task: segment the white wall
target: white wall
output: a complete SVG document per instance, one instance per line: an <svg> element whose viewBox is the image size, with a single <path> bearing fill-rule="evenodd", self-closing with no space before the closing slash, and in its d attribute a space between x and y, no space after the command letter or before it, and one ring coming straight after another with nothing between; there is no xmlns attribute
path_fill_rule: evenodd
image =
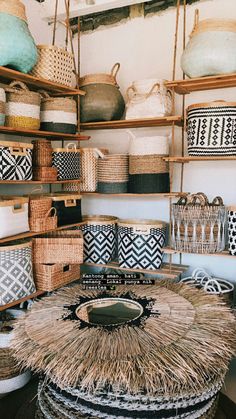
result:
<svg viewBox="0 0 236 419"><path fill-rule="evenodd" d="M135 19L114 27L105 27L92 33L81 35L81 75L99 72L109 72L115 62L121 62L121 67L118 79L122 93L125 94L127 88L133 80L152 77L171 79L172 71L173 47L175 24L175 9L173 8L152 17ZM235 162L206 162L190 163L185 165L184 190L191 193L202 191L206 193L210 199L217 195L221 195L226 204L236 204L236 192L235 187L236 167ZM102 199L85 198L83 202L84 212L89 213L114 214L123 217L127 216L153 218L168 220L169 214L168 201L142 198ZM213 274L236 282L236 258L211 257L196 255L183 255L182 262L190 265L190 271L197 266L202 266L206 268ZM191 32L196 7L200 8L200 18L221 17L229 18L236 15L236 0L207 0L187 7L187 34ZM104 130L102 131L88 131L92 138L89 144L96 146L108 146L112 152L126 152L128 145L126 130ZM219 90L194 93L186 97L186 105L193 103L222 99L235 102L236 88ZM226 391L229 396L236 401L236 367L234 361L226 385ZM133 129L136 136L151 135L164 131L163 129ZM175 169L176 176L175 191L179 188L178 169L176 164ZM177 94L176 99L178 112L181 112L181 98ZM179 52L176 78L182 78L179 62ZM181 131L177 128L177 140L180 145ZM169 132L168 127L164 132ZM182 31L182 22L180 27Z"/></svg>

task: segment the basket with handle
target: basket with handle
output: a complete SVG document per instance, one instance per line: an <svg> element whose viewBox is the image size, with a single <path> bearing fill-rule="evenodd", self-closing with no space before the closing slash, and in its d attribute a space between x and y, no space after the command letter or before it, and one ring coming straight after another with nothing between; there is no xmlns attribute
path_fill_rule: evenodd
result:
<svg viewBox="0 0 236 419"><path fill-rule="evenodd" d="M224 251L225 245L226 209L220 196L213 199L212 203L209 202L205 194L200 192L180 199L176 204L172 204L171 211L172 237L172 246L175 250L188 252L191 253L212 253Z"/></svg>
<svg viewBox="0 0 236 419"><path fill-rule="evenodd" d="M76 144L72 143L68 143L66 148L59 148L53 149L53 159L52 163L53 167L57 168L58 172L58 180L62 180L79 179L80 177L80 149L77 149Z"/></svg>
<svg viewBox="0 0 236 419"><path fill-rule="evenodd" d="M51 197L45 196L43 194L43 186L41 185L38 187L33 189L30 195L26 195L29 197L29 217L31 220L45 217L46 213L49 211L52 206L52 201Z"/></svg>
<svg viewBox="0 0 236 419"><path fill-rule="evenodd" d="M44 216L40 217L36 217L30 218L29 219L30 230L33 232L39 232L56 229L57 225L57 213L56 209L53 207L51 207Z"/></svg>
<svg viewBox="0 0 236 419"><path fill-rule="evenodd" d="M48 292L79 279L80 277L80 264L69 264L57 263L55 264L34 264L34 273L35 283L38 290L48 291Z"/></svg>
<svg viewBox="0 0 236 419"><path fill-rule="evenodd" d="M40 111L41 97L39 93L30 91L26 85L22 82L18 81L14 81L5 89L6 93L6 118L5 125L9 127L38 130L40 127Z"/></svg>
<svg viewBox="0 0 236 419"><path fill-rule="evenodd" d="M56 231L33 239L33 263L53 264L57 263L78 264L83 264L83 239L82 232L78 230L63 230L61 231Z"/></svg>
<svg viewBox="0 0 236 419"><path fill-rule="evenodd" d="M55 45L56 35L57 14L58 8L58 0L56 0L55 5L55 11L53 32L53 36L52 45L37 45L38 53L38 61L36 65L33 69L31 73L33 76L55 82L62 85L69 86L73 85L75 67L74 63L74 57L73 53L67 50L67 40L65 48L60 48ZM68 34L69 32L72 42L72 37L70 32L69 23L69 8L66 4L66 8L67 20L66 18L67 35L66 39L68 39Z"/></svg>

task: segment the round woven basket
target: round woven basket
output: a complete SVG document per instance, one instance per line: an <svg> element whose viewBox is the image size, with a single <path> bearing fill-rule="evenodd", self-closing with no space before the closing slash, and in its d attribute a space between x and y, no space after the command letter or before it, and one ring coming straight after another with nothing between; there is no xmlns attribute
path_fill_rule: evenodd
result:
<svg viewBox="0 0 236 419"><path fill-rule="evenodd" d="M104 185L104 183L119 183L123 185L120 185L122 192L128 187L123 184L128 181L128 155L124 154L115 154L111 155L108 155L98 161L98 190L101 191L107 189L112 190L112 194L114 189L109 187L112 185ZM119 185L115 185L114 188L119 191ZM103 185L100 184L103 183Z"/></svg>
<svg viewBox="0 0 236 419"><path fill-rule="evenodd" d="M169 137L167 136L155 136L139 137L135 137L131 130L127 130L128 133L131 138L130 137L129 150L129 155L157 155L168 156L169 154Z"/></svg>
<svg viewBox="0 0 236 419"><path fill-rule="evenodd" d="M40 127L40 108L41 98L39 93L30 91L24 83L16 81L14 81L5 89L7 94L6 113L6 126L17 128L32 129L38 130Z"/></svg>
<svg viewBox="0 0 236 419"><path fill-rule="evenodd" d="M130 156L129 159L129 173L132 174L146 174L144 173L155 174L168 173L169 171L169 163L163 160L163 156L155 155L146 155L140 156L136 155L134 156Z"/></svg>
<svg viewBox="0 0 236 419"><path fill-rule="evenodd" d="M15 16L24 21L27 22L27 19L25 11L25 7L23 3L19 0L1 0L0 5L0 13L6 13Z"/></svg>
<svg viewBox="0 0 236 419"><path fill-rule="evenodd" d="M104 182L106 181L100 182L99 180L97 189L99 193L117 194L122 193L127 193L128 191L128 182L113 182L115 181L108 182Z"/></svg>
<svg viewBox="0 0 236 419"><path fill-rule="evenodd" d="M33 140L32 143L34 145L33 152L33 166L40 167L51 167L52 165L52 148L51 141L46 139L36 139L38 140Z"/></svg>
<svg viewBox="0 0 236 419"><path fill-rule="evenodd" d="M41 91L42 98L41 113L41 128L42 130L75 134L77 130L77 105L75 100L71 98L65 97L51 98L47 92Z"/></svg>

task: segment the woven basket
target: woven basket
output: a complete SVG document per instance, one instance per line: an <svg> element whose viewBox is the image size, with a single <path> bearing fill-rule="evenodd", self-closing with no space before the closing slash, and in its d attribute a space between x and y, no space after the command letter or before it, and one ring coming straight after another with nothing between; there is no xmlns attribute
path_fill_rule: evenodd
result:
<svg viewBox="0 0 236 419"><path fill-rule="evenodd" d="M100 193L116 194L127 193L128 191L128 182L116 182L112 181L114 182L98 182L97 191Z"/></svg>
<svg viewBox="0 0 236 419"><path fill-rule="evenodd" d="M21 1L17 0L1 0L0 7L0 13L6 13L15 16L24 21L27 22L27 19L25 11L25 7L23 3Z"/></svg>
<svg viewBox="0 0 236 419"><path fill-rule="evenodd" d="M129 174L146 174L144 173L155 174L168 173L169 171L169 164L163 160L163 156L155 155L134 155L136 156L131 155L129 158Z"/></svg>
<svg viewBox="0 0 236 419"><path fill-rule="evenodd" d="M129 155L157 155L168 156L169 154L169 137L167 136L155 136L137 137L129 130L127 130L127 134L128 133L130 137L129 150Z"/></svg>
<svg viewBox="0 0 236 419"><path fill-rule="evenodd" d="M236 206L230 206L232 207L228 207L227 211L228 219L228 243L229 253L233 256L235 256L236 254Z"/></svg>
<svg viewBox="0 0 236 419"><path fill-rule="evenodd" d="M51 291L64 285L79 279L80 277L80 265L77 264L67 265L60 263L55 264L34 264L34 276L36 285L38 290Z"/></svg>
<svg viewBox="0 0 236 419"><path fill-rule="evenodd" d="M5 121L6 105L6 97L5 90L2 88L0 88L0 126L4 126L5 125Z"/></svg>
<svg viewBox="0 0 236 419"><path fill-rule="evenodd" d="M198 193L179 200L176 204L172 204L171 212L172 236L172 246L175 250L193 253L212 253L224 251L225 246L225 236L226 210L221 197L216 197L210 204L207 198L203 193Z"/></svg>
<svg viewBox="0 0 236 419"><path fill-rule="evenodd" d="M36 167L34 168L33 169L33 178L34 180L45 181L56 181L58 172L57 168L53 167Z"/></svg>
<svg viewBox="0 0 236 419"><path fill-rule="evenodd" d="M80 188L81 192L92 192L96 191L97 187L97 180L98 160L98 156L103 157L104 154L108 154L108 150L104 149L103 150L95 148L81 148L81 179Z"/></svg>
<svg viewBox="0 0 236 419"><path fill-rule="evenodd" d="M34 263L53 264L58 263L79 264L83 263L83 242L82 233L78 230L64 230L62 231L57 231L38 238L33 238L33 259Z"/></svg>
<svg viewBox="0 0 236 419"><path fill-rule="evenodd" d="M118 183L123 183L128 181L128 155L124 154L115 154L111 155L108 155L98 161L98 183L102 182L109 183L113 182Z"/></svg>
<svg viewBox="0 0 236 419"><path fill-rule="evenodd" d="M45 217L46 213L51 209L52 205L52 200L50 197L46 197L40 194L31 194L33 195L29 195L29 216L31 219L35 219ZM42 191L43 188L38 188L33 191L33 192Z"/></svg>
<svg viewBox="0 0 236 419"><path fill-rule="evenodd" d="M166 228L166 223L158 220L142 220L129 219L125 220L118 220L118 256L119 266L123 268L155 270L161 267L163 253L163 247L165 242Z"/></svg>
<svg viewBox="0 0 236 419"><path fill-rule="evenodd" d="M53 167L56 167L58 171L58 180L73 180L80 179L80 149L76 149L76 144L70 143L64 148L57 148L53 149L53 155L52 153L53 158L52 163Z"/></svg>
<svg viewBox="0 0 236 419"><path fill-rule="evenodd" d="M41 129L46 131L66 133L69 134L75 134L77 130L77 105L75 100L67 97L62 97L54 98L50 97L47 92L41 91L42 98L41 113Z"/></svg>
<svg viewBox="0 0 236 419"><path fill-rule="evenodd" d="M29 91L28 87L24 83L16 81L13 81L6 90L7 95L6 112L6 126L16 128L31 129L38 130L40 127L40 107L41 99L40 94L35 92Z"/></svg>
<svg viewBox="0 0 236 419"><path fill-rule="evenodd" d="M30 230L34 232L41 232L51 230L55 230L57 226L57 222L56 209L53 207L48 210L44 217L38 218L34 216L35 217L29 218L29 220Z"/></svg>
<svg viewBox="0 0 236 419"><path fill-rule="evenodd" d="M33 166L38 167L51 167L52 165L52 148L51 141L46 139L40 139L36 140L33 140L32 143L34 145L33 152Z"/></svg>

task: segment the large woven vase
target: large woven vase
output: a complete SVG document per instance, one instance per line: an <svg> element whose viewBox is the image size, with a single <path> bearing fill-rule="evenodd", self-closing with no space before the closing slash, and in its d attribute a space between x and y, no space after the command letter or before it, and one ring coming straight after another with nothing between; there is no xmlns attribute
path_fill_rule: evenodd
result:
<svg viewBox="0 0 236 419"><path fill-rule="evenodd" d="M25 7L20 0L0 0L0 66L8 66L24 73L28 73L37 62L37 49L32 36L28 28L27 19L25 12Z"/></svg>
<svg viewBox="0 0 236 419"><path fill-rule="evenodd" d="M236 72L236 20L230 19L207 19L199 22L199 18L198 11L196 11L194 28L190 36L190 40L182 56L181 65L183 70L190 78L222 74L231 73Z"/></svg>
<svg viewBox="0 0 236 419"><path fill-rule="evenodd" d="M116 63L113 68L110 74L93 74L85 76L80 79L80 85L87 95L81 97L81 122L90 122L101 121L120 120L124 112L125 106L124 100L119 90L116 80L117 73L120 67L120 63Z"/></svg>

